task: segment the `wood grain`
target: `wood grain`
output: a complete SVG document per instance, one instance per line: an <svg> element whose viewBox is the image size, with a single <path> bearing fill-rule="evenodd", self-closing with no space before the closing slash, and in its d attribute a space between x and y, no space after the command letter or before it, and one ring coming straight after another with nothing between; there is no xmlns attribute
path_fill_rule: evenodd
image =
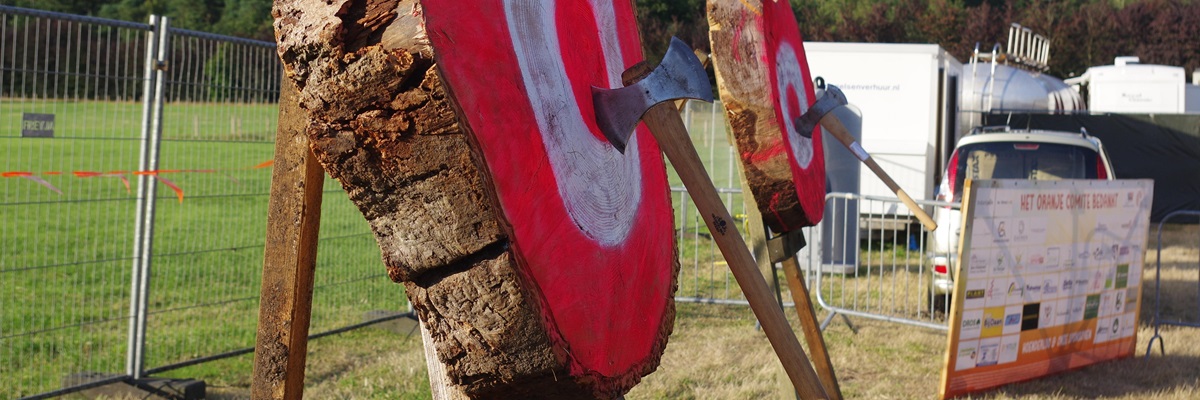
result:
<svg viewBox="0 0 1200 400"><path fill-rule="evenodd" d="M787 2L748 0L708 0L707 7L713 63L721 99L735 139L735 145L749 185L768 226L776 233L788 232L802 227L815 225L823 216L825 188L824 161L820 134L804 133L789 136L789 129L794 130L794 124L787 119L788 115L798 116L815 100L796 24ZM790 58L779 54L782 44L792 51ZM811 140L803 138L804 134L811 135ZM792 143L794 139L805 143Z"/></svg>
<svg viewBox="0 0 1200 400"><path fill-rule="evenodd" d="M297 90L294 84L285 80L281 86L279 119L267 221L267 232L260 299L260 310L251 390L253 399L302 399L316 254L324 176L304 134L305 118L296 101Z"/></svg>
<svg viewBox="0 0 1200 400"><path fill-rule="evenodd" d="M277 43L289 78L299 85L301 106L307 115L306 135L319 162L342 186L370 224L391 280L403 283L410 301L426 327L437 359L453 389L473 398L612 398L620 396L656 367L673 323L674 261L670 205L661 158L653 146L663 184L649 186L661 192L662 202L639 211L667 220L653 233L666 238L607 247L633 252L631 256L612 257L576 242L561 242L562 237L579 234L574 223L545 216L551 208L535 208L536 214L513 213L512 205L501 198L501 187L542 192L521 199L529 202L557 192L556 188L495 173L498 165L529 176L545 170L539 157L501 157L488 152L497 145L531 146L511 139L537 130L505 119L524 106L514 97L500 97L497 107L474 108L472 101L495 101L496 91L521 89L495 40L507 37L506 31L482 33L483 25L452 18L440 26L433 18L439 15L465 16L461 3L445 2L447 9L434 9L438 1L392 0L276 0L275 9ZM468 84L443 65L461 65L487 85ZM488 38L493 46L476 50L455 50L470 37ZM541 220L554 221L554 229L523 237L519 233ZM605 340L597 347L569 334L569 328ZM622 340L621 326L647 333L638 340ZM591 296L577 303L556 301L549 294ZM509 140L496 144L485 135L493 126L503 128L497 134ZM558 304L589 306L581 311L553 309ZM501 2L474 3L475 8L494 10ZM538 250L557 256L547 260L528 256ZM436 47L430 33L453 39ZM605 282L620 291L597 290L596 282ZM638 307L611 307L616 302L627 302ZM619 2L629 16L633 4ZM564 3L576 14L580 3ZM481 13L491 21L497 13Z"/></svg>

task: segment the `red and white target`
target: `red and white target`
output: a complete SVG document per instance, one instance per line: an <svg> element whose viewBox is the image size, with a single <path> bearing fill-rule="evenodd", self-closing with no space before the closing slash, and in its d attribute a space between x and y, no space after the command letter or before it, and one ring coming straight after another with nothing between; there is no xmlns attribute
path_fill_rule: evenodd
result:
<svg viewBox="0 0 1200 400"><path fill-rule="evenodd" d="M723 103L731 116L731 123L750 187L767 222L777 233L817 224L823 216L826 181L820 128L801 133L795 123L796 118L804 114L815 100L813 84L795 17L788 2L769 0L745 0L736 2L709 0L710 19L714 22L710 35Z"/></svg>
<svg viewBox="0 0 1200 400"><path fill-rule="evenodd" d="M672 305L675 259L672 213L664 165L654 138L640 126L624 155L614 149L596 127L590 86L620 88L622 71L641 60L641 50L631 2L618 0L565 1L475 1L466 6L459 0L428 0L422 2L439 69L479 147L512 236L512 243L533 295L539 295L544 321L558 356L568 362L572 375L603 379L625 379L651 360L656 361L671 319L663 320Z"/></svg>

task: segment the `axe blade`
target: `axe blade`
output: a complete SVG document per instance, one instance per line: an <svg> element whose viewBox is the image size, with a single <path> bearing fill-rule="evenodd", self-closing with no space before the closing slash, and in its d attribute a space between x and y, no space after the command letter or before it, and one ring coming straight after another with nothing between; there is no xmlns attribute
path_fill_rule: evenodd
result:
<svg viewBox="0 0 1200 400"><path fill-rule="evenodd" d="M837 86L826 84L823 96L819 99L802 115L796 118L793 123L798 133L806 137L811 137L812 133L819 124L821 119L831 111L848 103L842 91Z"/></svg>
<svg viewBox="0 0 1200 400"><path fill-rule="evenodd" d="M640 81L621 88L609 89L592 86L592 95L598 126L604 135L617 150L623 153L630 137L643 114L654 105L663 102L686 98L696 99L708 102L713 102L712 88L703 66L687 45L677 38L672 37L671 42L661 64Z"/></svg>

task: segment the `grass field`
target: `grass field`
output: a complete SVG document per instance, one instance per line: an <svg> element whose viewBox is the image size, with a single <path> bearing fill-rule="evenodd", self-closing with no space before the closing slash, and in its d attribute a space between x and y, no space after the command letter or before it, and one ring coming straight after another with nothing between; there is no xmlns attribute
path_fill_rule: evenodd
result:
<svg viewBox="0 0 1200 400"><path fill-rule="evenodd" d="M78 372L124 373L128 334L136 202L135 192L126 190L122 177L136 190L139 149L141 103L129 102L61 102L0 100L0 172L27 171L53 185L60 193L24 178L0 178L0 332L0 397L19 396L57 389L63 376ZM167 104L159 170L212 170L208 172L170 172L159 175L183 190L183 201L163 182L158 182L148 313L145 368L152 368L252 346L257 320L266 214L271 168L250 168L273 158L276 106L269 104ZM387 279L366 223L335 182L329 179L325 187L312 331L318 332L360 322L367 310L405 310L402 290ZM55 138L21 138L20 125L22 112L56 113ZM119 176L81 178L74 171L125 171Z"/></svg>

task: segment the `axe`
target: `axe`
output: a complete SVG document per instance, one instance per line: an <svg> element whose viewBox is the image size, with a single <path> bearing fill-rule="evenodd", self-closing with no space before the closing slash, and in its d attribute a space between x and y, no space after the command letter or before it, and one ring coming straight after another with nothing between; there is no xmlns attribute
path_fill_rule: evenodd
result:
<svg viewBox="0 0 1200 400"><path fill-rule="evenodd" d="M793 121L798 133L811 133L818 123L830 133L882 180L886 186L896 194L928 231L936 231L937 225L933 220L877 163L853 138L840 120L834 115L829 113L836 108L847 104L846 98L839 88L833 85L825 85L825 94L804 113Z"/></svg>
<svg viewBox="0 0 1200 400"><path fill-rule="evenodd" d="M674 37L661 64L642 79L630 84L649 68L643 61L625 72L626 86L618 89L591 88L598 125L613 146L622 153L639 120L644 122L675 169L704 219L718 246L796 390L805 399L828 399L813 368L759 270L705 169L689 137L673 101L682 98L692 98L709 102L713 101L711 85L703 68L688 46Z"/></svg>

